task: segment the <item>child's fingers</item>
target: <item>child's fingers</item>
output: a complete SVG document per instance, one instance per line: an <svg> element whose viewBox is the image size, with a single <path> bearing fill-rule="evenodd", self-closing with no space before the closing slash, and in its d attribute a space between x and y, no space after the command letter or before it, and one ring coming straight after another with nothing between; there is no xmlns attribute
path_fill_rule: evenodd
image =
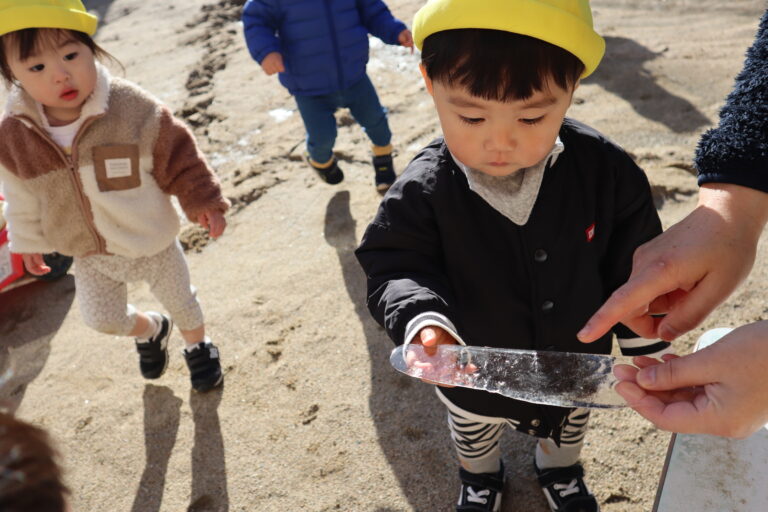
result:
<svg viewBox="0 0 768 512"><path fill-rule="evenodd" d="M419 336L421 342L424 347L433 347L437 344L438 338L436 330L430 327L426 327L420 331Z"/></svg>
<svg viewBox="0 0 768 512"><path fill-rule="evenodd" d="M223 231L223 223L224 225L223 217L217 216L212 216L209 221L209 236L214 239L219 237Z"/></svg>
<svg viewBox="0 0 768 512"><path fill-rule="evenodd" d="M42 275L46 274L51 271L50 267L46 265L42 254L25 254L21 257L28 272L34 275Z"/></svg>
<svg viewBox="0 0 768 512"><path fill-rule="evenodd" d="M199 224L205 229L208 230L210 229L209 220L207 214L200 214L197 219Z"/></svg>

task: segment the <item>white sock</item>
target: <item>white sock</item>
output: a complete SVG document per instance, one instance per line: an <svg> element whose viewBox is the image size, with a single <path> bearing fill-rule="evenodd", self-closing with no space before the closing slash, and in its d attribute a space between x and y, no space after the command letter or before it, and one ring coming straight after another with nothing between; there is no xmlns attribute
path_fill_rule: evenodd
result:
<svg viewBox="0 0 768 512"><path fill-rule="evenodd" d="M190 343L186 343L185 349L188 353L192 352L200 347L201 344L205 344L206 342L210 342L210 338L207 337L209 336L205 336L203 340L198 342Z"/></svg>
<svg viewBox="0 0 768 512"><path fill-rule="evenodd" d="M148 321L146 329L136 337L140 339L148 341L152 338L159 334L162 326L162 319L156 317L151 313L146 314Z"/></svg>
<svg viewBox="0 0 768 512"><path fill-rule="evenodd" d="M535 459L536 465L540 470L558 467L565 467L570 466L578 462L581 450L583 445L583 441L577 444L571 445L562 444L558 447L553 441L548 439L538 441L536 448Z"/></svg>
<svg viewBox="0 0 768 512"><path fill-rule="evenodd" d="M459 456L459 460L463 468L471 473L477 474L486 473L497 473L501 467L501 460L498 453L491 453L490 456L486 456L481 458L467 458Z"/></svg>

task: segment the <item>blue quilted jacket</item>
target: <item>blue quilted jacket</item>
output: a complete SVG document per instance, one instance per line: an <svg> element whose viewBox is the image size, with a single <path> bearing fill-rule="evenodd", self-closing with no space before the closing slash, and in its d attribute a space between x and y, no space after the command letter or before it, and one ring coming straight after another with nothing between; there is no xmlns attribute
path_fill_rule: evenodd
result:
<svg viewBox="0 0 768 512"><path fill-rule="evenodd" d="M259 63L271 52L281 52L286 71L279 74L280 81L292 94L309 96L329 94L346 88L354 84L364 76L369 53L368 32L389 44L398 44L397 37L406 27L402 22L393 17L388 8L381 0L248 0L244 6L243 19L246 42L252 57Z"/></svg>

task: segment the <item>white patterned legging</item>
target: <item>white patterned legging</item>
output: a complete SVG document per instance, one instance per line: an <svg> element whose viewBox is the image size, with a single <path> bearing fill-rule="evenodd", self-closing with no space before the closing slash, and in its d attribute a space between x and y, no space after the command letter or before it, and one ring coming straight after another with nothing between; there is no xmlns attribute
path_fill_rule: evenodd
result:
<svg viewBox="0 0 768 512"><path fill-rule="evenodd" d="M447 400L442 393L437 394L448 409L448 423L453 443L463 467L472 473L482 473L495 471L501 456L499 448L499 440L506 427L518 428L519 422L510 418L481 416L464 410ZM578 461L586 433L590 409L578 408L569 414L562 432L559 445L552 439L540 439L536 457L539 468L570 466Z"/></svg>
<svg viewBox="0 0 768 512"><path fill-rule="evenodd" d="M183 330L191 330L202 326L204 322L202 311L190 283L188 267L179 243L175 241L170 246L156 254L148 257L130 258L117 255L94 255L75 259L75 274L76 294L82 317L86 325L100 332L116 335L129 335L136 323L136 309L128 303L127 282L146 281L154 297L162 304L178 327Z"/></svg>

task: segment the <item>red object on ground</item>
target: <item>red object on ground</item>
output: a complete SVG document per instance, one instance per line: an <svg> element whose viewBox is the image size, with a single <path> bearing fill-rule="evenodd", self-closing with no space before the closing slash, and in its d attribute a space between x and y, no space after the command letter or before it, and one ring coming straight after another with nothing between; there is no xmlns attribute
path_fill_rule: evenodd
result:
<svg viewBox="0 0 768 512"><path fill-rule="evenodd" d="M11 253L8 246L7 231L4 227L0 232L0 291L7 286L25 274L23 262L21 255Z"/></svg>
<svg viewBox="0 0 768 512"><path fill-rule="evenodd" d="M25 274L22 257L20 255L11 253L8 244L8 234L1 214L0 216L0 291L7 286ZM3 196L0 194L0 206L2 206Z"/></svg>

